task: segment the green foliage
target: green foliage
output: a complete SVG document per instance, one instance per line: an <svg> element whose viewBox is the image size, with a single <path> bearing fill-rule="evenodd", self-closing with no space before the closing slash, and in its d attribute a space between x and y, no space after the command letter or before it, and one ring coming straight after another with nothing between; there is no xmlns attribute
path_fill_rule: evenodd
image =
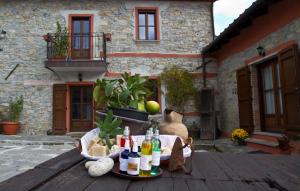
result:
<svg viewBox="0 0 300 191"><path fill-rule="evenodd" d="M180 67L174 66L170 68L166 68L161 74L161 78L162 82L166 85L166 99L167 103L174 107L178 108L182 113L184 110L184 105L187 99L193 96L193 98L196 94L196 89L193 84L193 79L191 75L187 70L179 68Z"/></svg>
<svg viewBox="0 0 300 191"><path fill-rule="evenodd" d="M138 74L134 75L131 75L125 72L120 79L109 80L105 79L97 79L95 89L94 87L93 97L95 101L98 105L103 104L110 107L128 108L129 107L137 109L139 101L144 101L147 96L151 93L147 87L146 89L146 83L148 79L147 77L142 77Z"/></svg>
<svg viewBox="0 0 300 191"><path fill-rule="evenodd" d="M20 114L23 108L23 97L21 96L15 99L15 100L10 102L9 107L9 120L15 122L17 122L19 120Z"/></svg>
<svg viewBox="0 0 300 191"><path fill-rule="evenodd" d="M55 35L54 33L53 45L55 52L55 56L62 56L62 57L67 55L68 47L68 31L67 27L62 27L58 21L57 22L57 29Z"/></svg>
<svg viewBox="0 0 300 191"><path fill-rule="evenodd" d="M120 127L122 120L118 118L114 118L113 116L113 112L110 110L109 110L104 120L102 121L98 118L95 123L98 128L100 129L99 138L100 138L105 141L105 142L109 149L111 149L112 145L111 141L110 140L111 138L115 138L117 134L122 134L123 131L122 130Z"/></svg>

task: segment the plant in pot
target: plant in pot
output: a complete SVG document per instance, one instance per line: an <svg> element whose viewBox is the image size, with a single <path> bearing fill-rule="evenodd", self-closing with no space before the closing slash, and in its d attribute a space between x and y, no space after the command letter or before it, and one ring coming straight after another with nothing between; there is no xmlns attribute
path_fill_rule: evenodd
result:
<svg viewBox="0 0 300 191"><path fill-rule="evenodd" d="M62 27L60 23L58 22L55 24L57 25L57 29L52 38L52 36L48 36L48 39L51 39L53 55L54 60L55 59L64 59L67 57L68 51L68 44L69 46L68 37L68 31L67 27Z"/></svg>
<svg viewBox="0 0 300 191"><path fill-rule="evenodd" d="M23 108L23 97L21 96L14 100L10 101L9 108L8 118L3 120L2 125L3 129L3 133L7 135L16 135L19 129L19 121L18 121L22 110Z"/></svg>
<svg viewBox="0 0 300 191"><path fill-rule="evenodd" d="M148 119L148 114L145 109L145 99L150 93L149 89L146 87L147 77L143 77L137 74L133 75L127 73L123 73L120 79L109 80L105 79L97 80L96 83L93 94L94 99L97 104L105 104L108 108L112 109L114 114L120 116L136 119L147 121Z"/></svg>

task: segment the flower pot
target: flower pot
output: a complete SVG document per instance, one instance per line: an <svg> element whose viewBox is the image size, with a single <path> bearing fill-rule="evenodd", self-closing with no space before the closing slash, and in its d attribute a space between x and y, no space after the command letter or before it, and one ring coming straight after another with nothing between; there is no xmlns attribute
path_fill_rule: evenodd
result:
<svg viewBox="0 0 300 191"><path fill-rule="evenodd" d="M127 118L132 119L143 121L148 121L148 115L150 115L146 112L139 111L134 109L130 109L120 108L110 107L108 108L112 110L114 115Z"/></svg>
<svg viewBox="0 0 300 191"><path fill-rule="evenodd" d="M19 122L2 122L3 132L3 134L8 135L16 135L19 129Z"/></svg>

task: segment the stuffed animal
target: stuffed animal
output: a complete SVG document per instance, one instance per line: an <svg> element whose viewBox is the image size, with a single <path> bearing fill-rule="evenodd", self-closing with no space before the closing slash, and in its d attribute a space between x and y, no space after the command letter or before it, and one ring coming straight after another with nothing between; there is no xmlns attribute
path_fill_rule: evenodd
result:
<svg viewBox="0 0 300 191"><path fill-rule="evenodd" d="M160 124L160 133L163 134L172 135L176 135L180 137L184 140L186 140L188 137L188 132L187 128L182 122L183 116L180 114L172 110L166 109L165 112L165 118L164 122Z"/></svg>

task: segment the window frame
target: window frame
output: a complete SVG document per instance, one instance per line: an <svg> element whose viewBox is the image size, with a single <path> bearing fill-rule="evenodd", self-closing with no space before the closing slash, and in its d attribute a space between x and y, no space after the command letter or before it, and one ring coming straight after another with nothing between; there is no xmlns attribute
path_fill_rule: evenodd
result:
<svg viewBox="0 0 300 191"><path fill-rule="evenodd" d="M135 10L135 40L140 41L159 41L160 39L160 33L159 16L159 8L157 7L136 7ZM145 23L145 31L146 39L140 39L139 28L140 28L139 19L139 13L142 12L154 12L155 14L154 24L155 32L155 39L153 40L149 40L147 35L148 33L146 32L148 29L147 23Z"/></svg>

